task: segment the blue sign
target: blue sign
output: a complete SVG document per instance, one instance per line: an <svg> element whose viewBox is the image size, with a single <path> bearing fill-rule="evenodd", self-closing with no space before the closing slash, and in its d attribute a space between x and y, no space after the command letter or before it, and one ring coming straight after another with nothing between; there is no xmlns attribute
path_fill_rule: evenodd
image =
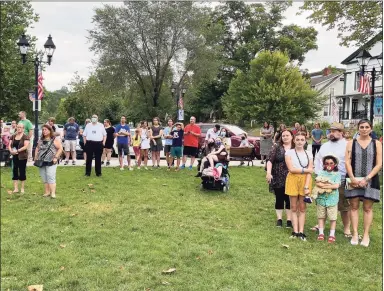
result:
<svg viewBox="0 0 384 291"><path fill-rule="evenodd" d="M375 97L374 102L374 115L377 116L382 116L383 114L383 100L382 96L378 97Z"/></svg>

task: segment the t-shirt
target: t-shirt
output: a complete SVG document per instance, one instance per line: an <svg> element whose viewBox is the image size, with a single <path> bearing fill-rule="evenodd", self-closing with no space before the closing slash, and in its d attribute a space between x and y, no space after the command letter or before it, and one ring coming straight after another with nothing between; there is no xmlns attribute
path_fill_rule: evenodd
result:
<svg viewBox="0 0 384 291"><path fill-rule="evenodd" d="M80 128L79 127L77 123L67 123L64 125L64 129L66 132L65 137L64 135L65 140L76 140L77 136L78 133Z"/></svg>
<svg viewBox="0 0 384 291"><path fill-rule="evenodd" d="M165 136L170 135L171 129L170 127L166 127L165 129L164 127L163 134ZM165 143L163 144L168 145L172 145L172 143L173 139L169 138L165 138Z"/></svg>
<svg viewBox="0 0 384 291"><path fill-rule="evenodd" d="M209 128L207 132L205 138L206 141L211 138L214 139L216 139L218 136L220 132L219 131L215 132L214 129L215 128Z"/></svg>
<svg viewBox="0 0 384 291"><path fill-rule="evenodd" d="M141 143L141 137L138 133L136 136L135 134L132 138L132 145L135 147L139 147ZM136 138L137 136L137 140Z"/></svg>
<svg viewBox="0 0 384 291"><path fill-rule="evenodd" d="M114 138L115 128L111 126L111 127L105 129L107 133L107 137L106 139L105 146L106 148L110 148L112 147L114 142Z"/></svg>
<svg viewBox="0 0 384 291"><path fill-rule="evenodd" d="M179 147L183 146L183 140L184 132L181 128L180 130L173 130L171 133L172 137L173 135L173 139L172 146L175 147Z"/></svg>
<svg viewBox="0 0 384 291"><path fill-rule="evenodd" d="M127 124L123 125L119 124L118 126L117 124L115 131L117 134L120 132L126 132L130 133L130 128ZM129 144L129 137L124 135L125 136L120 136L118 135L117 138L117 143L120 144Z"/></svg>
<svg viewBox="0 0 384 291"><path fill-rule="evenodd" d="M249 147L249 141L246 139L245 139L241 141L240 146L241 147Z"/></svg>
<svg viewBox="0 0 384 291"><path fill-rule="evenodd" d="M97 124L89 123L87 124L83 133L83 136L87 138L85 139L88 141L103 141L104 136L106 136L106 132L103 124L99 123L95 123Z"/></svg>
<svg viewBox="0 0 384 291"><path fill-rule="evenodd" d="M305 168L309 165L309 161L312 160L313 160L313 155L309 151L301 152L297 152L297 156L295 150L296 149L289 149L289 150L285 152L285 156L290 156L294 168L300 169ZM300 162L299 160L300 158Z"/></svg>
<svg viewBox="0 0 384 291"><path fill-rule="evenodd" d="M334 206L338 204L339 198L339 193L338 189L333 189L331 193L327 193L319 194L317 199L316 200L317 204L318 204L324 207ZM329 180L331 184L341 184L341 174L338 172L329 172L323 170L319 172L318 177L322 177L327 179Z"/></svg>
<svg viewBox="0 0 384 291"><path fill-rule="evenodd" d="M196 134L201 134L201 130L199 126L195 125L188 124L184 129L184 133L188 132L190 134L185 134L185 135L184 140L184 146L194 147L197 148L198 146L198 144L199 138L191 134L189 132L193 132Z"/></svg>
<svg viewBox="0 0 384 291"><path fill-rule="evenodd" d="M27 119L23 120L20 120L19 123L22 123L24 126L24 132L28 137L29 135L29 131L34 128L32 122Z"/></svg>
<svg viewBox="0 0 384 291"><path fill-rule="evenodd" d="M319 140L323 134L323 131L320 129L313 129L311 133L314 139ZM314 141L313 140L313 145L321 145L321 139L319 143L317 143Z"/></svg>

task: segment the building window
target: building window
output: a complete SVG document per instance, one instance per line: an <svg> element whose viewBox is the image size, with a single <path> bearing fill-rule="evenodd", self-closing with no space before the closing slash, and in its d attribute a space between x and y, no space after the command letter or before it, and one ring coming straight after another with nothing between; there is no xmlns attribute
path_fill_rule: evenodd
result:
<svg viewBox="0 0 384 291"><path fill-rule="evenodd" d="M354 90L357 91L359 89L360 85L360 72L358 71L359 72L355 72L355 83Z"/></svg>
<svg viewBox="0 0 384 291"><path fill-rule="evenodd" d="M323 115L324 117L329 115L329 105L325 105L323 108Z"/></svg>

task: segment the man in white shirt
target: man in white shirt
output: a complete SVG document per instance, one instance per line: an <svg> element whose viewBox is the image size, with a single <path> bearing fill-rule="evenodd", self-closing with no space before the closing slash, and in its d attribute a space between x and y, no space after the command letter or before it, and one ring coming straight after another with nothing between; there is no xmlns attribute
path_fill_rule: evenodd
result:
<svg viewBox="0 0 384 291"><path fill-rule="evenodd" d="M220 131L220 125L218 124L214 124L216 125L212 128L208 129L208 130L205 137L205 142L207 143L208 140L211 139L215 140L218 136Z"/></svg>
<svg viewBox="0 0 384 291"><path fill-rule="evenodd" d="M101 157L105 143L106 139L106 131L103 124L99 123L97 115L93 115L91 119L91 123L87 124L84 130L83 135L84 144L87 156L86 161L86 171L85 176L90 176L91 172L93 155L95 158L95 168L96 176L101 176Z"/></svg>
<svg viewBox="0 0 384 291"><path fill-rule="evenodd" d="M329 141L323 144L320 149L315 158L315 173L318 174L323 168L322 160L325 155L332 154L339 159L338 169L341 176L342 181L339 190L339 198L338 209L340 213L343 223L344 229L344 235L347 237L351 237L350 224L350 210L349 201L345 198L344 194L345 188L346 170L345 165L345 157L347 142L343 137L344 127L341 123L333 122L329 130Z"/></svg>

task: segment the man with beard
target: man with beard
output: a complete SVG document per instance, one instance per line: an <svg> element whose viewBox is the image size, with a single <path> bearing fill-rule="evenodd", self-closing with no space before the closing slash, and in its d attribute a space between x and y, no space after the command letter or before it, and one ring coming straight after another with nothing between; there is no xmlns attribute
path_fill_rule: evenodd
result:
<svg viewBox="0 0 384 291"><path fill-rule="evenodd" d="M340 123L335 122L331 124L329 136L329 141L323 144L317 154L315 160L315 173L317 174L323 170L323 165L322 160L326 155L332 154L338 158L339 160L338 168L341 175L341 183L339 189L339 198L338 209L340 212L344 228L344 233L345 237L349 238L351 237L350 224L350 208L348 200L344 197L345 185L346 174L345 161L345 155L347 142L343 136L344 130L344 126ZM317 226L313 228L317 230Z"/></svg>

